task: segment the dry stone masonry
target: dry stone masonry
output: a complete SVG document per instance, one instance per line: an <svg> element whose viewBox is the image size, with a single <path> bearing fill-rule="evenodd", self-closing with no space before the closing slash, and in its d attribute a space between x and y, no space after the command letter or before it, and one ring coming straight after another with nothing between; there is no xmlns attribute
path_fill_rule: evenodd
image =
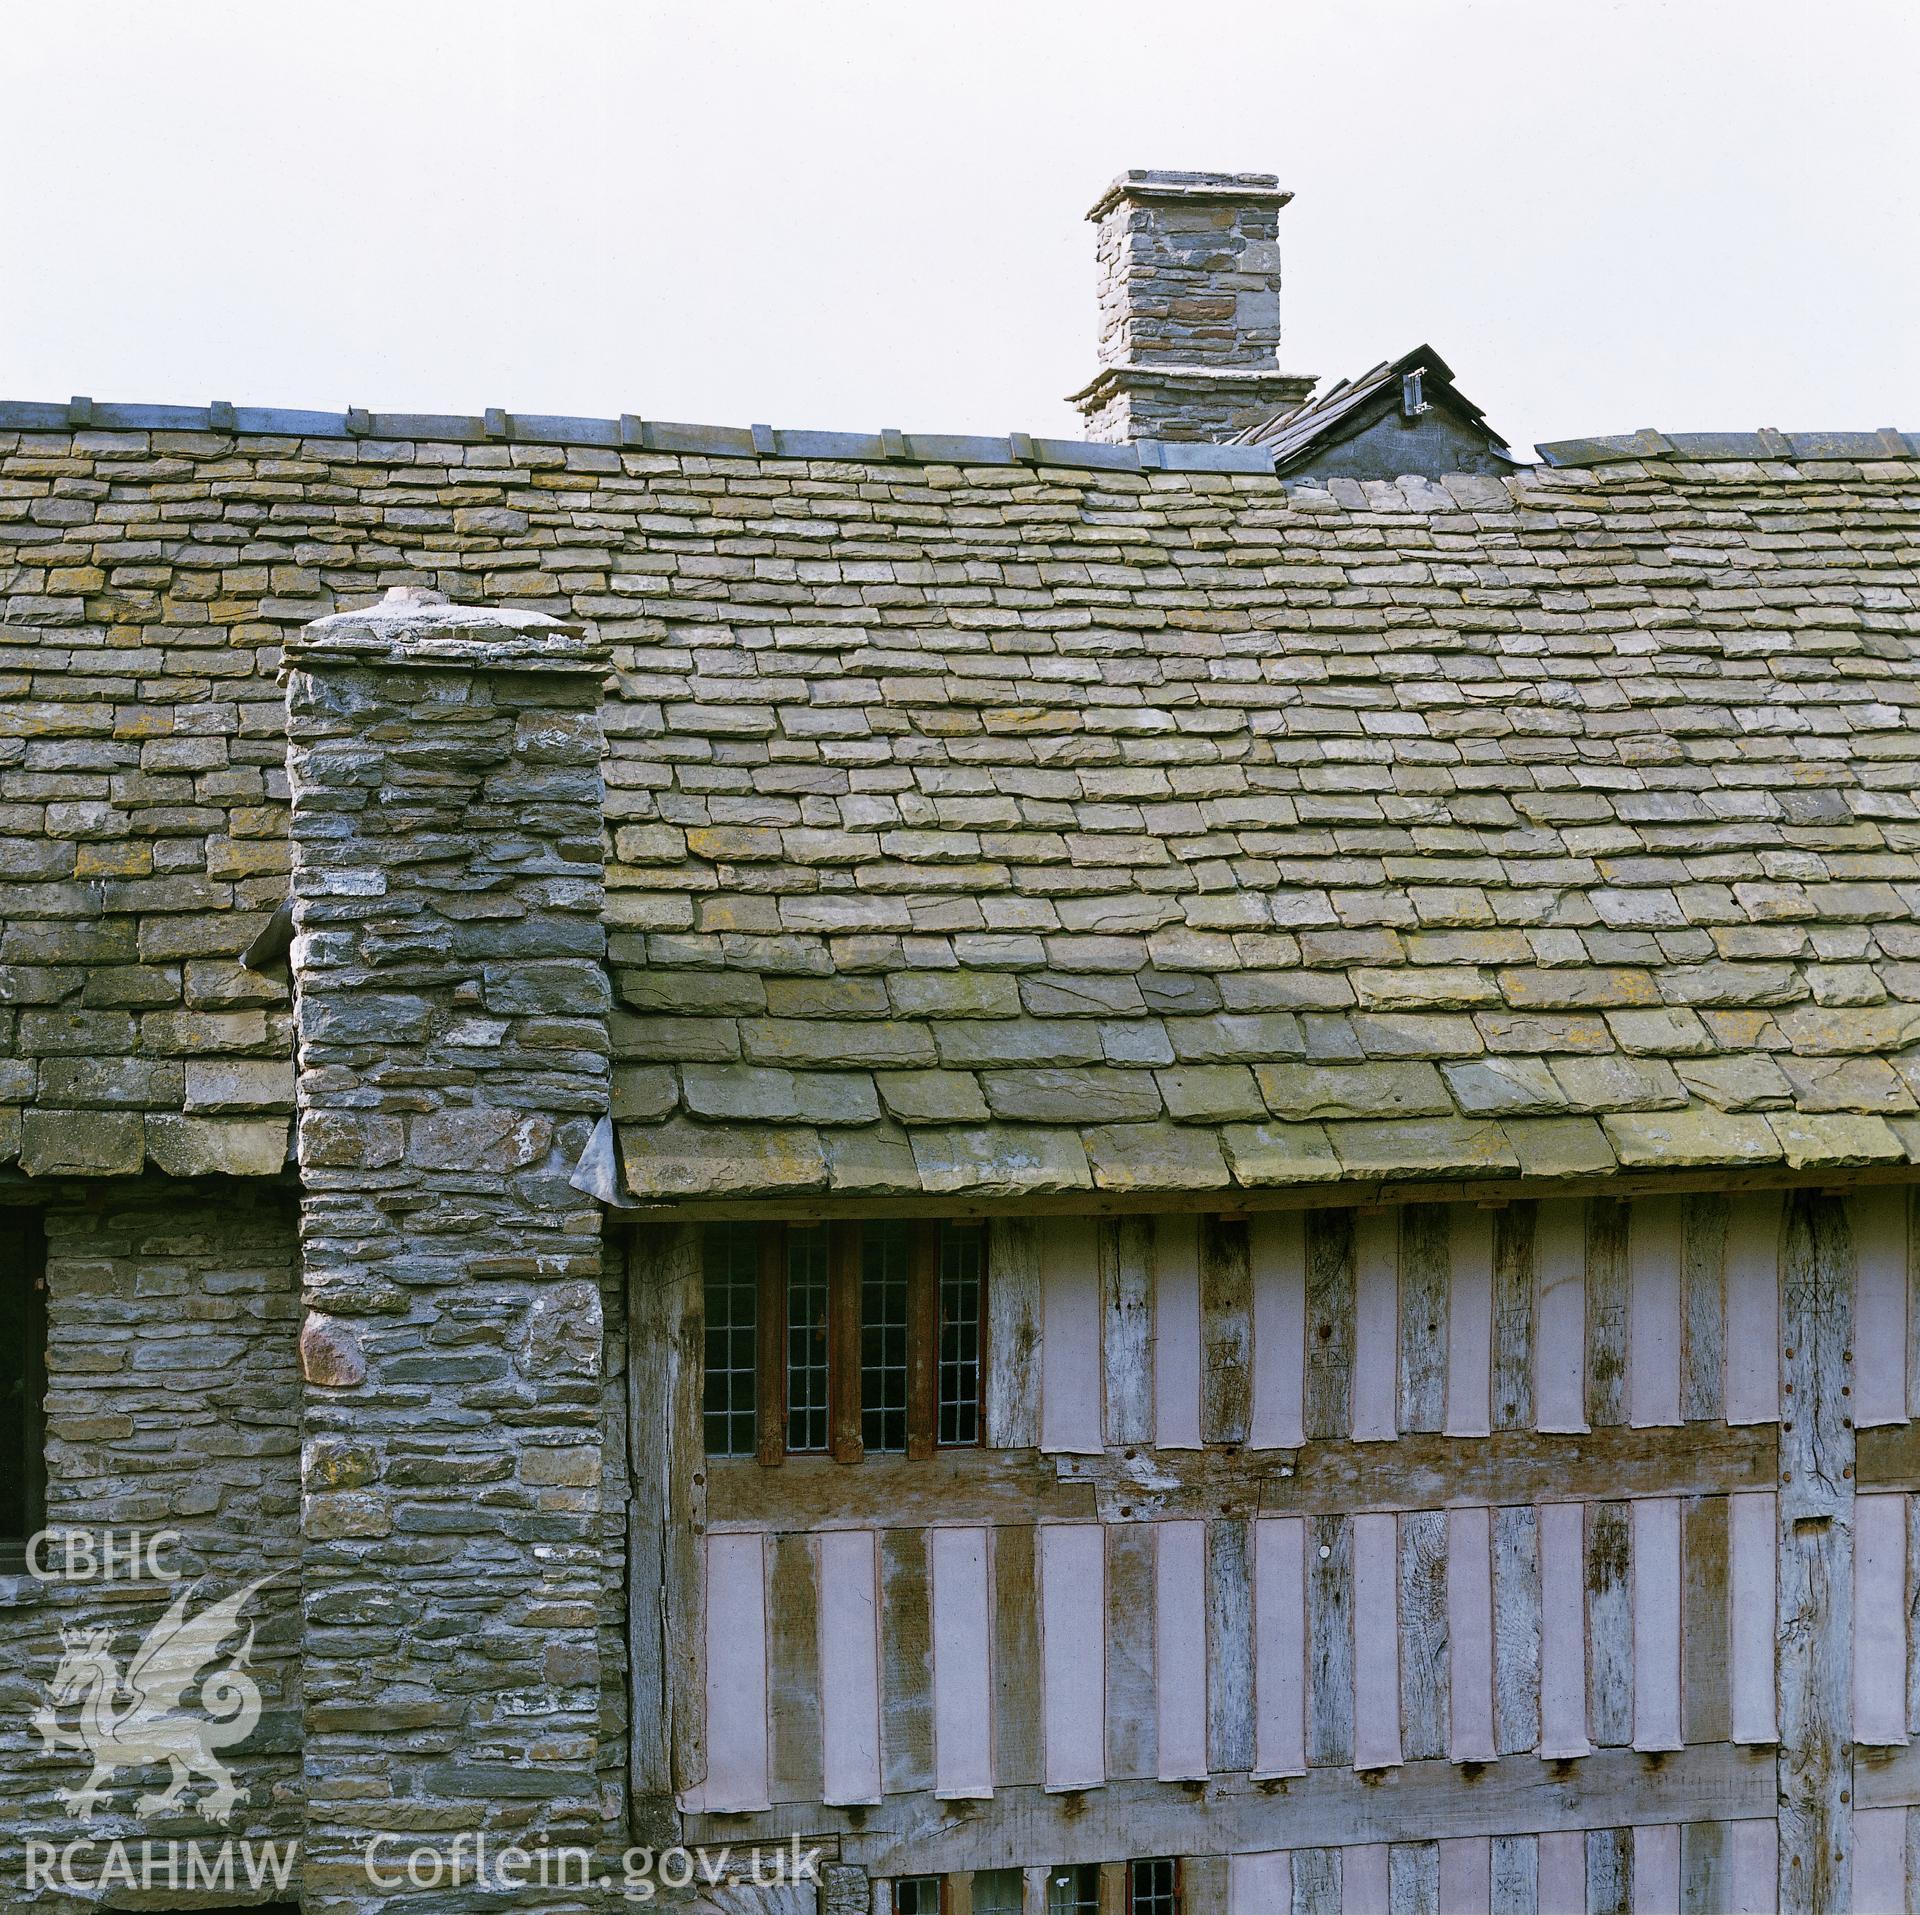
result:
<svg viewBox="0 0 1920 1915"><path fill-rule="evenodd" d="M280 1180L182 1182L154 1175L105 1184L60 1178L41 1192L51 1310L47 1354L47 1525L84 1537L170 1534L158 1558L165 1573L222 1595L270 1576L250 1612L255 1631L251 1671L264 1707L238 1778L248 1794L228 1832L241 1839L296 1844L302 1832L299 1409L294 1192ZM91 1829L72 1822L62 1799L85 1775L72 1757L52 1757L28 1726L59 1653L60 1630L109 1629L121 1664L176 1593L164 1580L33 1579L0 1574L0 1907L25 1909L20 1842L28 1838L174 1841L210 1833L189 1807L160 1818L135 1815L131 1789L116 1790ZM98 1900L35 1893L34 1915L79 1915ZM157 1785L152 1772L138 1778L141 1792Z"/></svg>
<svg viewBox="0 0 1920 1915"><path fill-rule="evenodd" d="M1277 215L1291 198L1272 175L1135 170L1115 181L1087 215L1098 230L1101 371L1073 397L1095 440L1225 441L1308 398L1316 380L1278 371L1281 280Z"/></svg>
<svg viewBox="0 0 1920 1915"><path fill-rule="evenodd" d="M600 1209L568 1181L608 1100L598 704L605 649L541 613L478 612L402 587L369 612L319 620L289 645L287 693L302 1176L306 1883L308 1909L359 1909L370 1896L361 1856L376 1831L426 1837L486 1827L525 1844L598 1844L600 1384ZM487 1901L468 1888L408 1905L457 1910ZM583 1896L556 1894L552 1915L591 1905Z"/></svg>

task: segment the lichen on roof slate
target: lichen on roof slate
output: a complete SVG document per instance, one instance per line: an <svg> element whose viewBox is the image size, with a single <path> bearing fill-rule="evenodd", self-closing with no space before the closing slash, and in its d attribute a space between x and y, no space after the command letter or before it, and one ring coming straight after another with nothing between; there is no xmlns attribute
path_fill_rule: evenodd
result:
<svg viewBox="0 0 1920 1915"><path fill-rule="evenodd" d="M629 1185L644 1200L1265 1192L1408 1178L1559 1178L1684 1169L1790 1171L1920 1161L1920 866L1914 858L1920 460L1667 454L1487 479L1303 486L1252 473L698 455L643 449L168 431L0 431L9 566L0 645L0 1154L36 1171L278 1167L289 1098L284 990L235 963L285 890L278 646L308 620L404 583L577 620L612 647L606 757L617 1114Z"/></svg>
<svg viewBox="0 0 1920 1915"><path fill-rule="evenodd" d="M1285 489L1250 481L1008 481L956 472L921 486L823 474L774 483L741 524L695 518L658 545L673 582L623 661L639 708L613 754L647 790L646 817L616 830L622 1134L631 1187L643 1196L1260 1190L1365 1178L1588 1177L1624 1170L1892 1165L1920 1152L1920 866L1916 866L1915 464L1794 469L1650 463L1488 480ZM817 561L791 521L833 529Z"/></svg>

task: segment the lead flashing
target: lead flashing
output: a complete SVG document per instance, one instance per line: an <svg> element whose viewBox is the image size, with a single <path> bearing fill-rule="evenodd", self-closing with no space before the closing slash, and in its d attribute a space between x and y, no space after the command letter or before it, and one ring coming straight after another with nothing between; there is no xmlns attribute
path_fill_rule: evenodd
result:
<svg viewBox="0 0 1920 1915"><path fill-rule="evenodd" d="M1261 448L1200 442L1109 443L1033 438L1031 461L1021 458L1016 435L1001 437L769 428L761 451L750 428L645 420L629 413L613 419L493 412L502 431L489 433L487 410L471 415L387 413L356 407L337 413L273 407L151 405L74 399L60 402L0 401L0 432L69 433L73 431L215 433L225 436L458 445L515 444L585 447L691 456L1020 467L1023 463L1083 470L1272 473L1273 457ZM1537 452L1549 468L1665 458L1703 462L1774 459L1864 461L1920 458L1920 434L1886 427L1871 431L1733 432L1666 435L1653 431L1542 443ZM1143 367L1125 369L1160 378L1206 379L1218 389L1237 383L1214 369ZM1255 373L1252 378L1276 378L1311 387L1306 377ZM1092 382L1097 386L1119 368L1108 368Z"/></svg>
<svg viewBox="0 0 1920 1915"><path fill-rule="evenodd" d="M231 436L358 441L374 446L408 442L449 445L514 444L584 447L716 458L759 458L1017 467L1027 465L1111 471L1172 470L1271 474L1273 462L1253 448L1194 442L1143 457L1138 445L1050 439L1017 433L1002 437L723 426L646 420L628 413L612 419L510 413L494 407L473 415L390 413L355 407L341 413L245 406L200 407L88 402L87 428L93 431L215 433ZM69 432L75 429L74 402L0 401L0 432Z"/></svg>

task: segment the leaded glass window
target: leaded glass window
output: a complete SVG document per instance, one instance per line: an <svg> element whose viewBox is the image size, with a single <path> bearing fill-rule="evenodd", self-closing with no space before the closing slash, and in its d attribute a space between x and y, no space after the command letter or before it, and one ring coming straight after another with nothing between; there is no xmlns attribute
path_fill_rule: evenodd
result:
<svg viewBox="0 0 1920 1915"><path fill-rule="evenodd" d="M756 1225L728 1224L711 1227L704 1234L705 1342L704 1416L706 1453L714 1457L754 1455L757 1438L756 1397L756 1353L759 1240Z"/></svg>

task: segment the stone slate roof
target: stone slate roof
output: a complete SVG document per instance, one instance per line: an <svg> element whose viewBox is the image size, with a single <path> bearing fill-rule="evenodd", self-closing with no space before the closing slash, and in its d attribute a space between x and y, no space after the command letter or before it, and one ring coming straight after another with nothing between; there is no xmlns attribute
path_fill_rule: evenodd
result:
<svg viewBox="0 0 1920 1915"><path fill-rule="evenodd" d="M715 435L711 452L486 438L9 425L0 416L0 1145L30 1173L278 1167L290 1094L284 988L236 962L285 891L279 644L288 629L401 582L590 620L610 642L608 925L620 1156L640 1200L1150 1196L1461 1177L1583 1178L1665 1170L1787 1172L1920 1162L1920 866L1914 858L1920 448L1868 433L1695 456L1591 441L1593 464L1433 483L1289 485L1264 472L1000 458L957 464L912 441L879 458L795 456L796 435Z"/></svg>
<svg viewBox="0 0 1920 1915"><path fill-rule="evenodd" d="M1261 447L1272 455L1276 471L1284 476L1309 462L1317 451L1348 438L1382 415L1399 408L1402 377L1416 369L1422 372L1425 403L1449 410L1464 428L1483 437L1488 447L1515 464L1519 463L1486 420L1483 410L1455 387L1450 367L1430 346L1422 345L1392 361L1380 363L1353 380L1342 381L1303 404L1248 429L1234 443Z"/></svg>
<svg viewBox="0 0 1920 1915"><path fill-rule="evenodd" d="M1546 465L1564 467L1647 460L1766 462L1853 463L1908 459L1920 454L1920 435L1885 426L1875 431L1787 432L1767 427L1755 432L1664 434L1650 427L1631 434L1540 444L1536 449Z"/></svg>
<svg viewBox="0 0 1920 1915"><path fill-rule="evenodd" d="M850 514L831 603L800 613L776 548L720 544L708 587L637 664L659 720L615 746L625 763L673 763L658 822L619 834L626 883L686 902L619 974L628 1176L637 1193L1212 1191L1343 1180L1894 1163L1920 1157L1920 864L1915 864L1920 465L1634 464L1436 484L1008 486L994 477L785 495L799 516ZM777 542L780 501L751 521Z"/></svg>

